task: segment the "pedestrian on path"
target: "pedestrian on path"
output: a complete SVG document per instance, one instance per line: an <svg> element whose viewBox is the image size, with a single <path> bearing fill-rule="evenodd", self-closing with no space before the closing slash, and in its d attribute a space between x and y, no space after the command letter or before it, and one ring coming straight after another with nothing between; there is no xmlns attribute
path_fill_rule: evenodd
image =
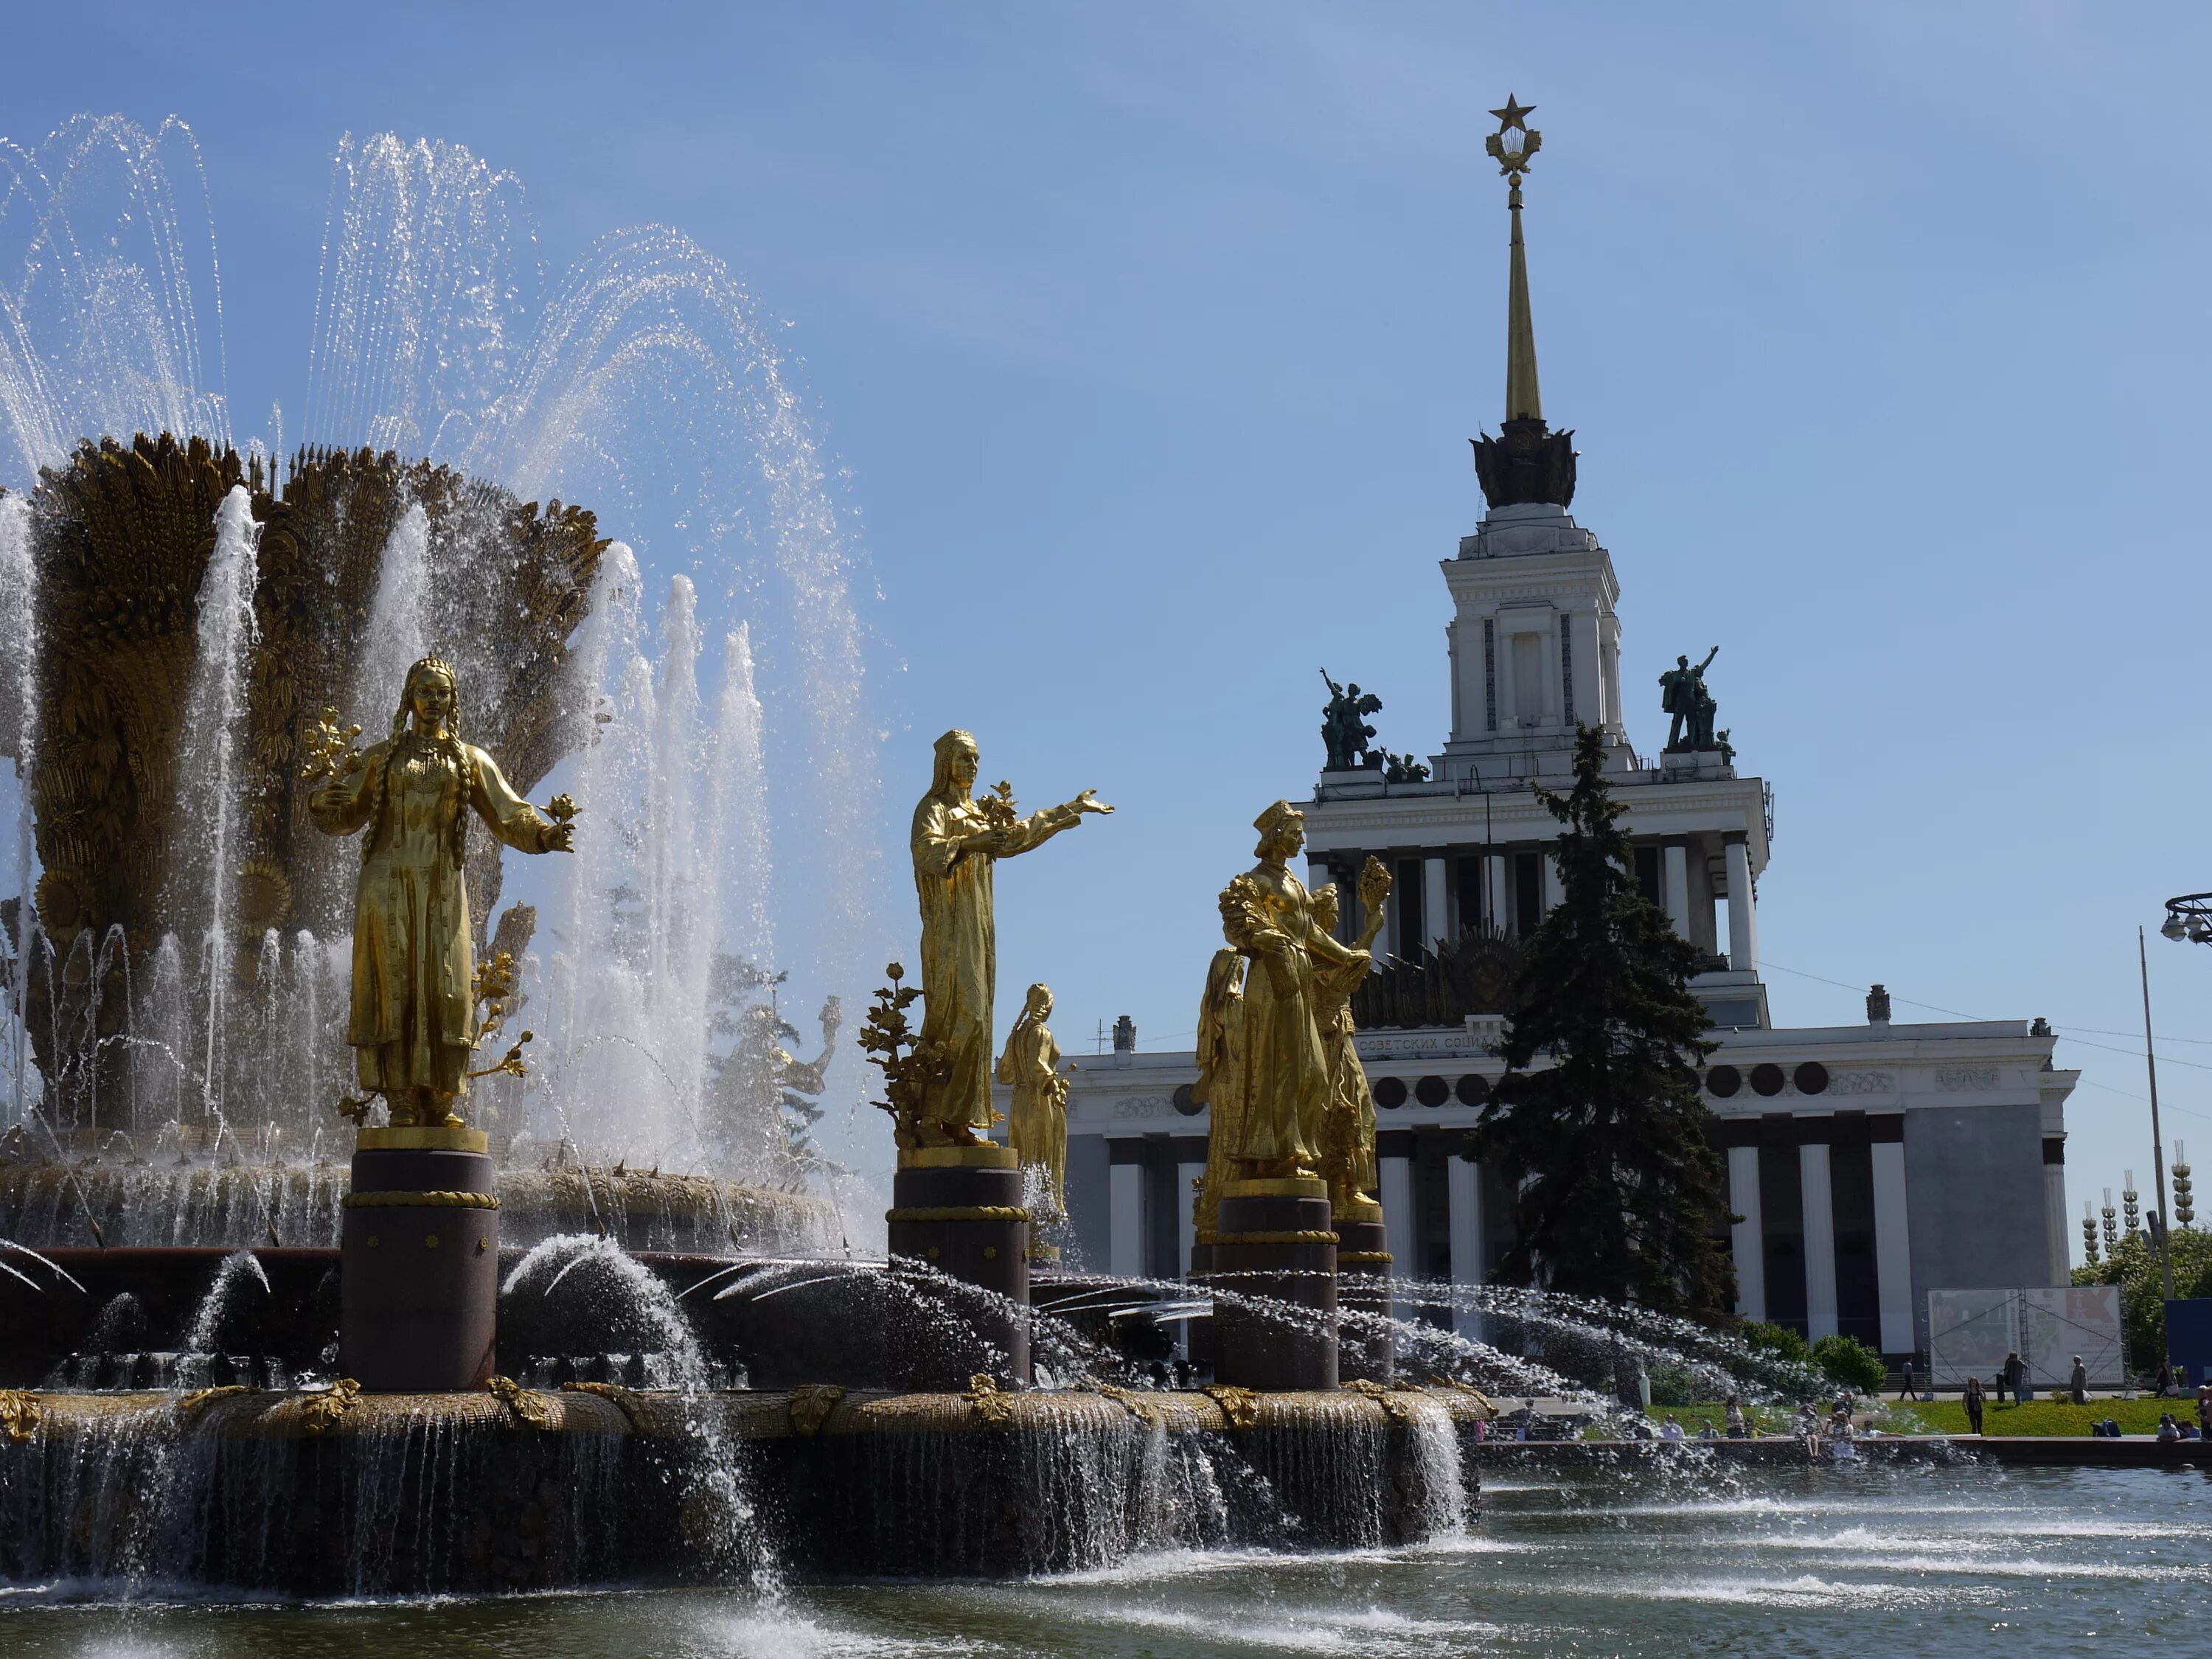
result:
<svg viewBox="0 0 2212 1659"><path fill-rule="evenodd" d="M1983 1383L1978 1376L1969 1376L1962 1399L1971 1432L1978 1436L1984 1434L1984 1414L1985 1398Z"/></svg>
<svg viewBox="0 0 2212 1659"><path fill-rule="evenodd" d="M2071 1402L2080 1407L2087 1403L2087 1373L2083 1358L2077 1354L2073 1358L2069 1385Z"/></svg>
<svg viewBox="0 0 2212 1659"><path fill-rule="evenodd" d="M1911 1401L1917 1397L1916 1370L1911 1359L1907 1359L1902 1367L1899 1394L1898 1397L1900 1403Z"/></svg>

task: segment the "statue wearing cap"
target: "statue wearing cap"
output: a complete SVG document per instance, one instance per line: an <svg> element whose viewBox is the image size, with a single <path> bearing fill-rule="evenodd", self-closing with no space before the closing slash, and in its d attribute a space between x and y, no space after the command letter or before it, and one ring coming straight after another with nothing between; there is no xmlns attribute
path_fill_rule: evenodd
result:
<svg viewBox="0 0 2212 1659"><path fill-rule="evenodd" d="M910 840L922 925L923 1045L933 1045L944 1063L925 1087L920 1124L928 1144L975 1145L990 1127L995 954L993 869L996 860L1027 852L1080 822L1085 814L1112 812L1090 789L1066 803L1021 817L1004 782L980 801L972 795L980 759L976 739L969 732L953 729L936 740L933 783L915 810Z"/></svg>

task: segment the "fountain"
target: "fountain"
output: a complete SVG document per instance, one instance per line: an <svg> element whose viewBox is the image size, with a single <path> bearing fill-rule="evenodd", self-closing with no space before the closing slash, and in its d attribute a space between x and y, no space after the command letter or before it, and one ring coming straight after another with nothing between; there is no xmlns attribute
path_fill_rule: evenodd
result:
<svg viewBox="0 0 2212 1659"><path fill-rule="evenodd" d="M8 1118L0 1147L0 1580L210 1585L311 1595L426 1595L680 1577L769 1590L788 1576L1000 1574L1106 1567L1145 1549L1375 1549L1461 1537L1496 1391L1565 1400L1595 1421L1599 1366L1648 1354L1741 1386L1757 1364L1741 1344L1616 1310L1389 1279L1347 1012L1365 963L1311 927L1286 804L1261 814L1261 865L1222 895L1233 973L1209 981L1221 1157L1208 1165L1200 1284L1092 1273L1035 1235L1058 1210L1052 1134L992 1140L992 866L1109 810L1089 792L1024 817L1006 786L976 798L976 740L948 732L910 842L922 908L921 986L893 967L861 1043L881 1065L899 1159L879 1256L858 1251L805 1129L835 1055L840 1005L824 1001L817 1060L787 1053L773 961L807 959L848 985L865 875L868 754L856 717L858 639L834 523L787 386L727 272L666 231L611 238L539 313L521 303L509 184L462 151L382 140L344 146L310 385L313 446L234 446L222 404L197 390L197 333L135 379L95 356L68 373L0 356L0 409L36 486L0 495L0 631L20 647L0 696L0 742L25 780L15 866L34 886L5 900ZM642 460L623 441L665 416L678 380L708 407L737 394L783 604L725 630L718 661L695 577L673 577L653 644L639 558L601 528L671 479L724 477L696 433ZM458 917L388 926L383 779L443 755L482 823L437 848L471 898ZM421 1022L497 1031L469 1078L395 1061ZM459 964L382 1032L365 1016L399 960ZM71 133L75 155L121 154L139 180L173 138L95 122ZM568 861L502 911L500 845ZM771 857L770 785L802 800L805 847ZM786 861L825 900L795 922L773 900ZM195 313L189 294L144 299L153 335ZM1243 968L1280 947L1312 956L1279 982ZM699 521L747 518L700 483ZM172 217L125 214L177 253ZM673 340L662 384L625 378ZM1048 1117L1050 1063L1024 1108ZM560 779L544 818L522 799Z"/></svg>

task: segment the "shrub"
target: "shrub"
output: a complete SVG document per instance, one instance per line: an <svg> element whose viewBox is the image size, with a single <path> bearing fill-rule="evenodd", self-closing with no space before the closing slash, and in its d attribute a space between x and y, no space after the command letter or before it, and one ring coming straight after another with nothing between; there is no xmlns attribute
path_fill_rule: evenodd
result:
<svg viewBox="0 0 2212 1659"><path fill-rule="evenodd" d="M1863 1394L1879 1391L1887 1376L1887 1367L1879 1352L1854 1338L1839 1335L1823 1336L1813 1344L1809 1352L1813 1361L1836 1384Z"/></svg>
<svg viewBox="0 0 2212 1659"><path fill-rule="evenodd" d="M1656 1365L1649 1369L1647 1374L1653 1405L1674 1407L1688 1407L1695 1403L1696 1393L1692 1380L1686 1371L1671 1366Z"/></svg>
<svg viewBox="0 0 2212 1659"><path fill-rule="evenodd" d="M1773 1353L1784 1359L1802 1364L1808 1360L1809 1352L1804 1339L1789 1328L1770 1323L1746 1322L1739 1332L1741 1338L1753 1349Z"/></svg>

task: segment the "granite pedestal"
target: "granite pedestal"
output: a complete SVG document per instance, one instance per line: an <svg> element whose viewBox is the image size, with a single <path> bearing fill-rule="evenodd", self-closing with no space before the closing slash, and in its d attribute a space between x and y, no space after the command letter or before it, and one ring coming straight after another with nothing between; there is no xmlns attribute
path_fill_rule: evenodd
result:
<svg viewBox="0 0 2212 1659"><path fill-rule="evenodd" d="M351 1164L350 1189L344 1201L340 1261L340 1371L372 1392L434 1392L481 1389L495 1368L500 1240L495 1170L481 1130L391 1127L362 1129Z"/></svg>

